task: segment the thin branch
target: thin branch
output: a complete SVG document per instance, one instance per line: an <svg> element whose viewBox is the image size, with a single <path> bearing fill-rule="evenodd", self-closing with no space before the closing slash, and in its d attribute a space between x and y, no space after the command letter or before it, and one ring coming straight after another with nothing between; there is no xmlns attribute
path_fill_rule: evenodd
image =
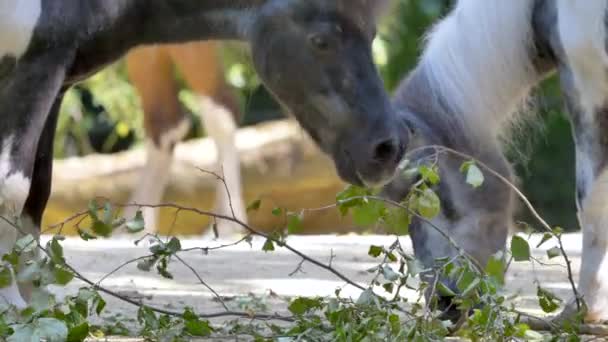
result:
<svg viewBox="0 0 608 342"><path fill-rule="evenodd" d="M287 322L293 322L295 318L276 314L272 315L268 314L253 314L248 312L228 311L223 312L202 314L198 314L198 317L202 319L208 319L224 317L241 317L259 320L279 320ZM63 266L73 273L76 278L87 284L92 288L98 291L105 293L122 301L138 307L144 306L143 303L137 301L101 286L92 281L83 275L70 265L66 263ZM182 317L184 312L173 311L146 305L144 305L148 308L157 313L164 314L175 317ZM25 237L27 234L20 227L10 220L3 216L0 216L0 219L7 223ZM37 248L43 252L48 258L52 258L50 254L36 239Z"/></svg>
<svg viewBox="0 0 608 342"><path fill-rule="evenodd" d="M230 311L230 310L219 294L209 285L205 282L197 271L188 263L184 260L178 255L174 254L175 257L194 274L197 279L198 279L199 283L209 290L216 298L219 301L226 311Z"/></svg>

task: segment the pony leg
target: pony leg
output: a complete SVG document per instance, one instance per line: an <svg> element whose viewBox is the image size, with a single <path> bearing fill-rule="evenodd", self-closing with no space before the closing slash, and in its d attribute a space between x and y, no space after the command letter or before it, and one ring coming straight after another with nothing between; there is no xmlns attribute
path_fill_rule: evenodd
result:
<svg viewBox="0 0 608 342"><path fill-rule="evenodd" d="M23 211L22 227L21 227L23 234L30 234L38 240L44 211L51 193L53 154L53 145L58 117L61 104L64 94L60 94L57 98L51 110L38 144L34 166L31 186ZM29 283L19 283L19 288L22 295L26 301L29 301L33 288L33 284ZM30 259L39 257L38 249L28 255L22 255L22 263Z"/></svg>
<svg viewBox="0 0 608 342"><path fill-rule="evenodd" d="M608 166L606 162L608 155L608 146L601 142L606 138L600 138L591 132L595 131L595 124L603 132L608 131L607 116L601 121L588 126L581 121L573 120L574 124L576 147L576 156L577 198L578 216L583 235L582 255L579 282L579 292L585 301L588 311L585 319L593 322L597 321L608 320ZM580 118L581 112L576 110L574 106L570 106L572 115ZM606 116L608 112L599 112L592 115Z"/></svg>
<svg viewBox="0 0 608 342"><path fill-rule="evenodd" d="M583 298L587 307L586 320L590 322L608 321L608 144L604 135L608 132L608 108L605 107L608 97L594 100L587 96L593 92L585 88L585 84L577 71L575 63L570 68L564 68L561 72L562 84L568 110L571 116L576 147L576 156L577 198L578 216L583 235L582 255L578 291ZM574 309L574 303L561 315L567 318ZM598 71L596 76L605 75L603 68ZM592 78L586 85L598 85ZM604 87L608 86L608 79L605 79Z"/></svg>
<svg viewBox="0 0 608 342"><path fill-rule="evenodd" d="M0 137L0 257L11 252L17 239L26 234L31 234L36 238L39 233L39 220L33 216L34 211L41 213L48 197L48 192L41 191L38 196L31 196L32 185L38 186L45 185L50 189L50 177L46 179L32 179L39 175L33 171L38 158L38 148L43 130L54 129L54 121L49 125L48 117L65 76L65 69L63 65L57 65L57 60L61 60L61 56L49 55L35 60L21 59L10 77L4 80L9 86L0 89L0 113L3 119ZM26 306L31 284L20 284L25 293L20 292L18 285L14 277L10 286L0 289L0 301L22 308ZM0 261L1 266L13 273L12 266ZM52 66L39 73L40 65L48 64ZM36 256L22 255L22 263L28 258ZM59 101L57 99L53 111L57 110ZM43 139L46 144L52 146L52 142ZM32 92L32 84L36 84L36 90ZM41 210L30 210L38 207ZM52 158L52 154L46 157Z"/></svg>
<svg viewBox="0 0 608 342"><path fill-rule="evenodd" d="M488 175L480 188L474 188L465 182L465 178L459 170L464 160L448 155L440 156L439 163L442 179L436 191L441 201L441 213L430 221L414 218L410 227L410 237L412 241L416 258L428 269L432 269L438 259L445 258L452 259L459 255L456 245L463 250L480 266L484 268L491 257L504 250L511 220L514 198L512 191L498 179ZM481 161L508 179L512 179L512 172L507 162L502 155L495 141L487 141L477 144L487 149L485 152L463 151ZM410 191L411 183L397 178L384 189L384 195L398 202L402 201ZM462 314L452 302L452 297L438 297L438 309L445 313L443 319L458 320ZM439 281L454 291L458 292L455 279L440 276ZM426 282L433 283L435 276L434 271L423 275ZM430 287L426 294L428 301L433 290ZM429 156L425 155L420 158L427 161ZM448 240L444 235L448 235L453 241ZM422 145L429 144L425 141Z"/></svg>
<svg viewBox="0 0 608 342"><path fill-rule="evenodd" d="M243 196L240 168L240 161L235 141L237 126L235 118L241 114L235 97L225 82L221 63L217 54L218 46L215 42L198 42L182 45L172 46L171 53L175 62L189 85L201 98L203 124L208 135L214 140L218 153L218 172L222 174L224 181L218 181L216 188L216 209L218 214L234 217L246 223L247 217ZM219 231L230 235L239 233L242 229L239 225L223 220L217 220Z"/></svg>
<svg viewBox="0 0 608 342"><path fill-rule="evenodd" d="M571 117L576 148L577 203L579 220L583 235L582 255L578 290L587 305L585 319L590 322L608 321L608 140L606 136L608 132L608 85L606 40L608 36L605 19L606 1L591 1L584 3L564 0L557 1L559 38L561 51L560 77L568 111ZM562 316L567 316L574 306L572 305Z"/></svg>
<svg viewBox="0 0 608 342"><path fill-rule="evenodd" d="M146 163L134 192L131 197L130 203L150 204L159 204L162 200L169 177L174 147L187 133L189 129L189 123L180 107L177 95L178 88L175 83L173 65L166 46L141 47L133 50L127 55L126 62L128 75L132 83L139 93L144 112L144 123L147 139L146 146L147 152ZM144 208L143 212L146 225L146 232L155 234L158 230L158 209ZM125 210L125 217L133 217L137 208L131 206Z"/></svg>
<svg viewBox="0 0 608 342"><path fill-rule="evenodd" d="M211 99L207 98L201 98L203 123L208 133L214 140L218 151L219 163L220 168L219 173L223 177L223 181L218 181L216 189L216 199L217 213L223 215L235 218L247 223L247 215L243 198L243 193L241 181L240 162L239 155L235 143L236 124L230 112L228 112L224 106L218 104ZM222 234L231 235L240 233L242 229L240 225L224 220L217 220L218 229Z"/></svg>

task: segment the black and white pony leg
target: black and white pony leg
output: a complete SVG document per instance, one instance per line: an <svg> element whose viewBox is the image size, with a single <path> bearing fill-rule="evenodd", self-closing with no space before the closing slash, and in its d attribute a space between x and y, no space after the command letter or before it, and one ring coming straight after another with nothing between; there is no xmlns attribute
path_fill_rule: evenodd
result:
<svg viewBox="0 0 608 342"><path fill-rule="evenodd" d="M2 146L0 154L0 257L6 254L10 254L20 234L18 229L20 218L30 187L30 175L16 167L11 163L15 141L13 136L5 136L2 142ZM26 302L20 294L19 289L15 280L15 275L9 263L3 262L1 267L8 268L12 275L13 281L11 285L0 289L0 299L6 303L14 305L19 308L25 308Z"/></svg>
<svg viewBox="0 0 608 342"><path fill-rule="evenodd" d="M608 89L608 76L603 68L598 71L596 77L588 78L590 84L580 82L583 70L577 67L577 63L571 63L571 69L564 68L561 73L562 81L568 107L572 120L576 149L577 204L579 220L583 235L582 256L578 292L583 298L587 307L586 321L591 322L608 321L608 139L608 108L604 109L608 101L608 94L599 94L596 89ZM564 312L562 317L567 318L576 309L572 303ZM591 85L595 89L588 89Z"/></svg>
<svg viewBox="0 0 608 342"><path fill-rule="evenodd" d="M33 59L26 56L20 59L15 68L9 71L0 81L0 149L0 231L0 256L11 252L17 239L25 234L34 233L34 237L38 235L39 225L34 222L36 218L28 216L33 212L25 209L37 207L36 200L32 197L31 190L40 139L52 107L64 80L66 55L62 51L60 55L50 54ZM28 298L27 283L24 288L26 293L20 293L16 282L13 277L12 285L0 290L0 300L18 307L25 306ZM34 185L40 186L38 179ZM52 146L52 140L46 144ZM47 184L50 188L50 176ZM34 83L36 89L31 89ZM10 267L3 263L3 267Z"/></svg>
<svg viewBox="0 0 608 342"><path fill-rule="evenodd" d="M55 101L51 110L38 144L29 194L25 203L23 210L21 224L21 234L32 235L37 241L39 238L42 219L51 191L54 139L59 111L63 97L63 92ZM25 300L29 302L33 288L33 284L29 283L19 283L20 292ZM39 257L39 252L36 248L33 252L28 255L22 255L22 263Z"/></svg>

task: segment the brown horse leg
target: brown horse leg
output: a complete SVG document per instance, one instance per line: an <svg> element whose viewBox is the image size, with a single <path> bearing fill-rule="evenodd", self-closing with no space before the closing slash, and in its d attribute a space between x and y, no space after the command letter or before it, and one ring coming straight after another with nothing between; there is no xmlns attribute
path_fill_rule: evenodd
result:
<svg viewBox="0 0 608 342"><path fill-rule="evenodd" d="M172 46L170 53L191 89L201 96L202 112L202 119L206 132L215 142L218 153L219 170L213 170L222 174L226 184L219 180L216 192L216 205L218 213L235 217L244 222L248 221L244 204L240 170L240 162L235 142L235 136L237 128L234 116L239 116L240 111L234 94L225 82L222 68L217 49L217 42L198 42L184 45ZM242 232L242 226L226 221L218 221L219 232L223 234L236 234Z"/></svg>
<svg viewBox="0 0 608 342"><path fill-rule="evenodd" d="M139 182L131 198L130 203L157 204L161 202L168 181L174 146L184 137L189 128L189 122L181 110L177 96L177 86L174 79L173 65L166 46L150 46L132 50L126 57L127 72L132 83L139 93L144 112L144 123L147 140L147 161ZM158 210L146 208L143 210L146 223L146 231L150 233L158 232ZM128 208L125 213L126 217L133 217L137 208Z"/></svg>

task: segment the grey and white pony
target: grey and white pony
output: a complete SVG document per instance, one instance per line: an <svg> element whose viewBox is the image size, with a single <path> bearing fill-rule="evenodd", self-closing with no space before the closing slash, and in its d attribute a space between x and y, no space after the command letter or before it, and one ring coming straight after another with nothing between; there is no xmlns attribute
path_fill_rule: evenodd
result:
<svg viewBox="0 0 608 342"><path fill-rule="evenodd" d="M385 183L392 176L405 150L406 126L394 112L372 60L371 43L375 34L375 19L382 1L370 0L127 0L2 0L0 6L0 200L0 256L10 251L21 233L39 234L39 225L50 192L54 135L58 111L63 94L70 85L87 77L137 45L212 39L237 39L249 42L256 69L265 84L310 134L324 151L331 155L341 176L348 181L359 184ZM13 284L0 290L0 299L20 307L26 305L32 284ZM20 233L12 226L20 218Z"/></svg>
<svg viewBox="0 0 608 342"><path fill-rule="evenodd" d="M448 16L437 24L430 34L419 64L403 82L395 94L394 103L408 122L413 134L409 149L426 145L443 145L473 156L509 179L513 179L511 168L501 152L499 135L508 126L534 86L549 75L558 71L572 124L576 147L577 198L580 222L583 232L582 263L578 290L588 305L587 321L597 322L608 319L608 55L607 44L608 0L460 0ZM490 256L504 249L512 215L514 199L513 192L497 179L488 176L482 188L474 189L466 184L458 169L464 160L447 155L438 162L443 177L439 192L443 207L440 215L433 223L447 230L457 243L484 265ZM445 239L423 222L415 222L411 232L416 254L426 265L431 265L437 257L455 256L456 251ZM387 195L400 200L406 185L397 180L386 189Z"/></svg>

